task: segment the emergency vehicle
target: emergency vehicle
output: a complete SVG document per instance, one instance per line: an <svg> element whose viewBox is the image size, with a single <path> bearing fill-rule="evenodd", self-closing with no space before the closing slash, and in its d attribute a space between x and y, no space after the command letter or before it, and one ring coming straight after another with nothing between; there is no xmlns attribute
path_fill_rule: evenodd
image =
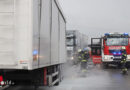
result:
<svg viewBox="0 0 130 90"><path fill-rule="evenodd" d="M127 58L127 65L130 61L130 38L128 33L119 34L119 33L107 33L101 38L92 38L91 41L92 57L92 61L93 59L94 64L101 63L103 63L104 66L108 66L110 64L118 64L119 66L121 59L122 53L121 48L124 47L126 48ZM96 41L98 42L95 42Z"/></svg>

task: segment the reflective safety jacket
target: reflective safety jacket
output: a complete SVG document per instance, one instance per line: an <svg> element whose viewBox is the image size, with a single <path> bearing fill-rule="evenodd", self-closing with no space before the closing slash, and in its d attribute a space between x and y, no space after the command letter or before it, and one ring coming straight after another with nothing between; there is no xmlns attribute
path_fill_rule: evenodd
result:
<svg viewBox="0 0 130 90"><path fill-rule="evenodd" d="M122 54L122 58L121 63L126 63L127 55L127 54L123 52Z"/></svg>
<svg viewBox="0 0 130 90"><path fill-rule="evenodd" d="M85 51L81 51L80 53L79 51L78 59L82 62L87 62L88 58L89 60L89 56Z"/></svg>
<svg viewBox="0 0 130 90"><path fill-rule="evenodd" d="M81 62L87 62L87 60L81 60Z"/></svg>

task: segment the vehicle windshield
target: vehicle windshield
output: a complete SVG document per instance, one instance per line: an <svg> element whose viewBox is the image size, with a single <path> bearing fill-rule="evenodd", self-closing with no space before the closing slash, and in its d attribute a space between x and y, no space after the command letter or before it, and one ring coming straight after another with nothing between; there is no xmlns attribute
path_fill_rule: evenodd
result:
<svg viewBox="0 0 130 90"><path fill-rule="evenodd" d="M107 38L106 44L109 46L127 46L128 44L128 38Z"/></svg>
<svg viewBox="0 0 130 90"><path fill-rule="evenodd" d="M74 42L73 38L67 38L67 46L73 46Z"/></svg>

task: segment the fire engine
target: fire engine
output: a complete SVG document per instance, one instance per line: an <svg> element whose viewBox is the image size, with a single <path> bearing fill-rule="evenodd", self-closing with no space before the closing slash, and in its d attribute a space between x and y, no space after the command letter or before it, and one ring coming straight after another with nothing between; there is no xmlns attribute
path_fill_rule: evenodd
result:
<svg viewBox="0 0 130 90"><path fill-rule="evenodd" d="M94 64L101 63L106 67L107 66L110 64L115 64L120 65L121 58L122 54L122 52L121 48L124 47L126 48L127 58L127 64L129 64L130 60L130 38L128 33L118 34L120 33L107 33L101 38L92 38L91 41L92 57L92 61L93 59Z"/></svg>

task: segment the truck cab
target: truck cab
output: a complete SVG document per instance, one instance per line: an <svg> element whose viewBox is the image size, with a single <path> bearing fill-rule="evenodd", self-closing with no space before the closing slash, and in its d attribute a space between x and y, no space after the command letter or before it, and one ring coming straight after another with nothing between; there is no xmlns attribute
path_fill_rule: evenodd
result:
<svg viewBox="0 0 130 90"><path fill-rule="evenodd" d="M110 63L111 64L116 64L120 63L122 56L122 52L121 48L124 47L126 48L127 58L127 63L130 62L130 39L128 34L127 33L121 34L116 33L112 34L106 33L104 37L101 39L103 40L102 47L103 45L102 54L102 60L103 64L107 64L106 65Z"/></svg>
<svg viewBox="0 0 130 90"><path fill-rule="evenodd" d="M99 38L92 38L91 41L92 57L93 62L96 63L97 63L96 61L98 60L99 61L101 60L100 64L102 61L103 65L105 65L106 66L110 64L115 64L119 65L122 58L122 47L125 47L126 48L125 52L126 50L127 58L127 64L129 64L130 62L130 38L128 33L118 34L120 33L106 33L103 37ZM98 40L98 43L94 43L96 42L93 40Z"/></svg>

